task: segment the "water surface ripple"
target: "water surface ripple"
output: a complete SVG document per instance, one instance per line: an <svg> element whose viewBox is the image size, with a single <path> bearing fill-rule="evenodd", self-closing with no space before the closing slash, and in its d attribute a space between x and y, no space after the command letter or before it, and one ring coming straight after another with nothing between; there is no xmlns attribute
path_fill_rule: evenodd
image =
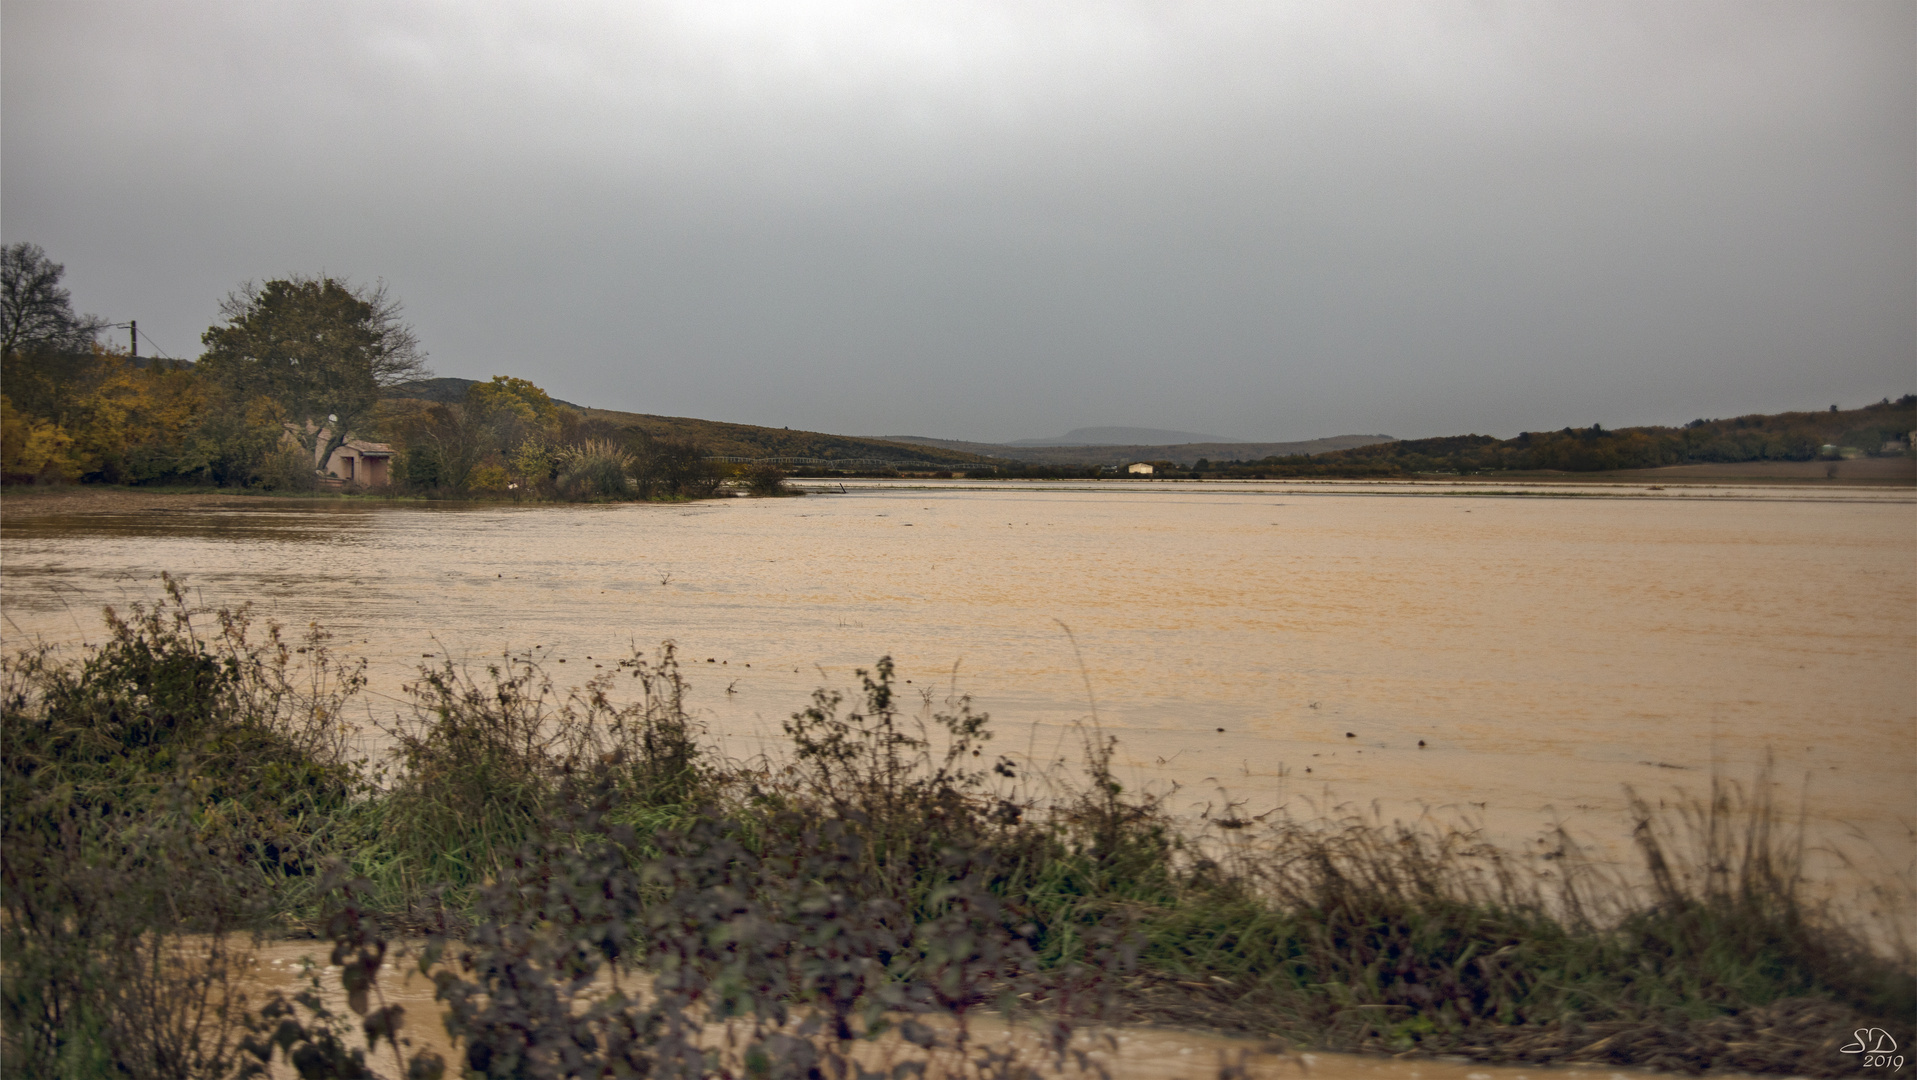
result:
<svg viewBox="0 0 1917 1080"><path fill-rule="evenodd" d="M851 484L804 498L568 507L260 503L211 509L7 516L0 524L6 644L99 639L99 605L153 597L162 569L183 577L207 602L250 601L288 625L319 621L373 663L376 693L391 696L425 653L476 660L535 647L573 684L628 648L676 639L695 685L693 703L733 754L755 754L820 682L850 686L853 670L886 653L934 701L956 687L996 716L997 748L1049 761L1074 752L1073 722L1093 715L1118 738L1125 776L1169 789L1182 810L1233 795L1260 805L1378 805L1386 815L1464 811L1511 835L1555 819L1614 835L1627 783L1651 795L1705 787L1712 770L1749 778L1769 754L1793 801L1801 789L1818 830L1904 867L1917 817L1917 504L1902 490L1713 489L1666 493L1640 488L1268 484Z"/></svg>

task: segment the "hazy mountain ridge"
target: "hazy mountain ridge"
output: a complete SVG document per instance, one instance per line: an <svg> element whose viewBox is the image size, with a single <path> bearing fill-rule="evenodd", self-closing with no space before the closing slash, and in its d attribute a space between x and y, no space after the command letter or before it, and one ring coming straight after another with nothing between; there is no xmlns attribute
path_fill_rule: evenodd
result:
<svg viewBox="0 0 1917 1080"><path fill-rule="evenodd" d="M1030 440L1017 444L990 444L907 436L849 436L701 419L644 414L582 406L555 398L555 403L620 426L640 426L655 437L695 441L714 455L744 457L860 458L923 462L928 466L957 467L994 460L1049 466L1119 465L1138 460L1175 460L1187 464L1200 458L1249 460L1274 455L1321 453L1395 440L1385 435L1348 435L1298 442L1266 443L1219 441L1195 441L1172 444L1149 442L1101 444L1066 443L1062 440L1105 434L1128 434L1156 437L1198 435L1194 433L1144 428L1109 427L1076 429L1057 440ZM449 403L464 402L468 388L481 380L437 376L390 388L386 396Z"/></svg>
<svg viewBox="0 0 1917 1080"><path fill-rule="evenodd" d="M1072 447L1095 446L1179 445L1206 443L1233 444L1244 441L1224 436L1172 430L1119 426L1104 426L1074 429L1062 436L1053 438L1012 440L1002 445L1021 447Z"/></svg>
<svg viewBox="0 0 1917 1080"><path fill-rule="evenodd" d="M1169 445L1147 444L1071 446L1042 446L982 443L911 436L881 436L887 442L912 444L1034 464L1057 466L1084 465L1118 465L1142 460L1151 461L1171 460L1187 465L1203 457L1214 461L1262 459L1266 457L1324 453L1398 441L1393 436L1355 434L1292 442L1199 442Z"/></svg>

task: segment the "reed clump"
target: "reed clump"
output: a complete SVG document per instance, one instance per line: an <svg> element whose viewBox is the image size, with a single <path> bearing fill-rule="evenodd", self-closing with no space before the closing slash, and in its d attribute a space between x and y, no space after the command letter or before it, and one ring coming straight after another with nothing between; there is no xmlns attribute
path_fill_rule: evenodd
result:
<svg viewBox="0 0 1917 1080"><path fill-rule="evenodd" d="M1585 858L1568 835L1540 855L1522 857L1481 842L1474 833L1354 819L1297 821L1276 815L1260 834L1221 843L1223 865L1190 884L1212 899L1175 906L1145 954L1146 973L1135 997L1142 1015L1296 1033L1326 1044L1373 1051L1463 1054L1480 1060L1542 1064L1603 1061L1692 1073L1713 1068L1825 1076L1854 1067L1840 1052L1856 1027L1905 1025L1917 1008L1908 943L1876 944L1811 894L1784 836L1768 831L1777 816L1765 783L1747 791L1720 781L1706 800L1659 808L1640 801L1633 805L1648 883L1638 884Z"/></svg>
<svg viewBox="0 0 1917 1080"><path fill-rule="evenodd" d="M6 661L4 740L4 1049L44 1075L222 1075L298 1057L303 1076L366 1075L383 1052L407 1075L864 1077L880 1043L907 1069L1006 1078L1032 1068L1092 1067L1069 1052L1076 1026L1120 1020L1196 1025L1328 1048L1472 1056L1476 1060L1835 1075L1855 1067L1839 1048L1857 1028L1909 1029L1917 964L1894 916L1877 928L1850 925L1806 883L1801 828L1781 819L1767 776L1674 804L1631 803L1642 876L1611 873L1560 832L1541 854L1502 851L1469 830L1231 808L1192 822L1115 778L1112 739L1087 729L1082 775L1031 774L1029 763L991 752L989 719L962 697L905 699L889 659L864 672L853 695L822 689L787 722L788 755L749 763L724 760L704 744L670 645L563 689L531 655L504 658L476 673L447 663L421 670L407 709L383 722L391 755L357 759L340 719L364 677L314 630L297 646L238 612L197 612L171 582L161 604L109 619L110 641L68 662L41 650ZM222 951L229 937L291 926L325 933L348 974L350 1018L329 1014L317 998L241 1001ZM423 957L465 1059L447 1063L405 1049L402 1017L376 1000L388 941L426 934ZM1049 1061L1019 1061L968 1036L979 1009L1027 1016L1048 1032ZM187 929L218 946L189 956L176 947Z"/></svg>
<svg viewBox="0 0 1917 1080"><path fill-rule="evenodd" d="M573 500L615 498L627 495L632 487L630 476L636 460L633 454L608 439L589 439L560 450L555 454L554 484L562 496Z"/></svg>

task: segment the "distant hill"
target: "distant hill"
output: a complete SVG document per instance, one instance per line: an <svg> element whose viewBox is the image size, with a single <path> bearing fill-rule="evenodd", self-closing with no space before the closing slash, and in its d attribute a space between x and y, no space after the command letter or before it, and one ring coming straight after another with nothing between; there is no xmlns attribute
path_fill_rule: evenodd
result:
<svg viewBox="0 0 1917 1080"><path fill-rule="evenodd" d="M1392 435L1342 435L1305 441L1265 443L1198 442L1169 445L1143 444L1068 446L1043 446L980 443L909 436L884 436L885 440L1015 460L1029 464L1064 467L1099 465L1115 466L1142 460L1170 460L1186 465L1205 458L1212 461L1245 460L1323 453L1394 442Z"/></svg>
<svg viewBox="0 0 1917 1080"><path fill-rule="evenodd" d="M1131 427L1089 427L1076 429L1056 438L1013 440L1003 445L1022 447L1151 445L1155 446L1202 443L1238 443L1242 441L1222 436L1158 429Z"/></svg>
<svg viewBox="0 0 1917 1080"><path fill-rule="evenodd" d="M972 465L1010 462L1064 468L1122 464L1139 460L1253 459L1270 455L1313 454L1389 441L1392 437L1350 435L1302 442L1254 443L1203 440L1213 438L1192 433L1128 427L1080 428L1054 440L1028 440L1019 444L988 444L904 436L860 437L593 408L554 398L555 403L579 411L584 417L621 427L638 426L657 438L690 440L723 457L881 460L957 469ZM386 396L444 403L460 403L477 380L436 376L387 389ZM1088 445L1076 440L1120 436L1141 440L1131 443ZM1189 437L1192 441L1169 444L1151 440Z"/></svg>
<svg viewBox="0 0 1917 1080"><path fill-rule="evenodd" d="M718 457L773 458L858 459L918 463L937 468L960 468L985 461L977 454L879 440L687 418L633 413L582 406L555 398L555 403L578 411L586 419L600 421L614 427L639 427L654 437L692 441ZM390 388L385 396L445 403L464 402L468 388L479 380L442 377L415 381Z"/></svg>
<svg viewBox="0 0 1917 1080"><path fill-rule="evenodd" d="M445 404L465 402L468 388L480 381L454 377L435 377L400 384L386 389L383 396L390 398L404 398L428 401ZM553 397L555 404L577 409L584 407Z"/></svg>
<svg viewBox="0 0 1917 1080"><path fill-rule="evenodd" d="M831 459L877 459L920 462L944 468L984 463L990 459L976 453L880 439L844 436L799 430L588 408L580 410L587 419L600 420L619 426L638 426L655 437L695 441L714 455L755 458L780 457Z"/></svg>
<svg viewBox="0 0 1917 1080"><path fill-rule="evenodd" d="M1348 436L1289 443L1244 443L1224 441L1191 441L1167 444L1150 440L1161 438L1211 439L1192 433L1153 429L1116 427L1076 429L1057 440L1029 440L1022 444L989 444L900 436L860 437L593 408L554 398L555 403L579 411L585 418L623 427L636 425L655 437L691 440L717 456L747 458L865 459L924 464L929 467L962 469L967 464L1014 463L1065 468L1120 464L1140 460L1253 459L1270 455L1312 454L1391 441L1391 436ZM436 376L387 389L386 396L444 403L460 403L477 380ZM1075 440L1116 435L1140 439L1136 443L1085 445Z"/></svg>
<svg viewBox="0 0 1917 1080"><path fill-rule="evenodd" d="M1401 441L1316 454L1310 460L1286 455L1211 457L1212 472L1221 475L1368 477L1519 472L1589 473L1760 462L1825 463L1827 476L1838 477L1844 461L1867 458L1909 460L1910 435L1917 426L1917 394L1854 409L1747 415L1724 419L1697 419L1682 427L1578 428L1523 433L1511 439L1472 435ZM1885 476L1909 474L1891 469Z"/></svg>

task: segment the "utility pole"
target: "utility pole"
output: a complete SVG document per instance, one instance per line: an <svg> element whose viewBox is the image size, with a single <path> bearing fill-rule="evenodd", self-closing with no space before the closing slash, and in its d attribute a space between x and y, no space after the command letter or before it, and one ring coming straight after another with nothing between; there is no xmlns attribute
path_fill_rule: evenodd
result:
<svg viewBox="0 0 1917 1080"><path fill-rule="evenodd" d="M138 359L137 320L130 320L128 326L129 326L131 350L130 356L134 359Z"/></svg>

